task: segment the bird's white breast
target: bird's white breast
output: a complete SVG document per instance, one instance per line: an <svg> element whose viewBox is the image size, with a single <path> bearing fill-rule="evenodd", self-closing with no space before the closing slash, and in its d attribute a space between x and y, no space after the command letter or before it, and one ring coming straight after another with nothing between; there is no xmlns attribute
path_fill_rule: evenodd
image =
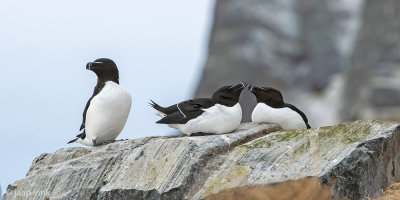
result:
<svg viewBox="0 0 400 200"><path fill-rule="evenodd" d="M231 132L237 128L240 124L242 117L242 111L241 107L239 103L231 107L226 106L218 104L206 109L203 109L204 112L199 116L189 121L185 124L177 124L170 126L176 128L189 135L193 133L201 133L199 132L205 133L222 134Z"/></svg>
<svg viewBox="0 0 400 200"><path fill-rule="evenodd" d="M298 113L291 109L286 107L282 108L273 108L269 106L264 103L258 103L254 109L251 117L253 122L260 123L274 123L279 125L284 129L303 129L307 128L305 123L303 119Z"/></svg>
<svg viewBox="0 0 400 200"><path fill-rule="evenodd" d="M100 93L94 96L87 111L86 118L85 129L86 135L85 142L91 142L94 138L98 142L109 140L113 140L118 137L124 126L126 122L130 111L131 105L131 96L127 91L117 84L111 81L108 81L100 92Z"/></svg>

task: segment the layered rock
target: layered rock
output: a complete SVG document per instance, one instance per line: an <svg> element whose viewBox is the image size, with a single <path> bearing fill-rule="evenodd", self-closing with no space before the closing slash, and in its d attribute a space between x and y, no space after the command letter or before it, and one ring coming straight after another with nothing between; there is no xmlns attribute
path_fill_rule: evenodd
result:
<svg viewBox="0 0 400 200"><path fill-rule="evenodd" d="M223 155L231 150L236 146L280 129L277 125L263 125L243 124L235 133L224 135L201 137L156 137L140 139L133 141L122 141L99 147L91 148L85 148L79 147L63 149L50 154L43 154L34 160L26 178L16 182L8 187L3 199L43 199L48 196L51 200L64 199L180 199L189 195L202 185L210 173L223 163Z"/></svg>
<svg viewBox="0 0 400 200"><path fill-rule="evenodd" d="M218 192L224 189L242 186L280 182L290 179L297 179L309 176L320 177L322 183L333 183L332 192L332 199L341 199L345 197L352 199L361 199L365 197L377 195L383 189L392 183L400 180L400 154L398 150L400 146L400 128L398 124L374 121L356 121L356 122L330 127L325 127L309 130L279 131L239 146L228 156L221 168L210 176L197 197L203 197L209 194Z"/></svg>
<svg viewBox="0 0 400 200"><path fill-rule="evenodd" d="M155 137L123 141L99 147L87 148L78 147L59 150L50 154L43 154L34 160L26 178L8 186L4 199L141 199L202 199L213 193L217 193L227 188L255 185L262 185L311 176L319 177L322 184L332 184L332 199L346 198L356 199L377 194L391 183L400 181L400 127L398 123L374 121L357 121L336 126L305 130L292 130L280 131L279 126L266 124L242 124L238 130L233 133L222 135L194 137Z"/></svg>

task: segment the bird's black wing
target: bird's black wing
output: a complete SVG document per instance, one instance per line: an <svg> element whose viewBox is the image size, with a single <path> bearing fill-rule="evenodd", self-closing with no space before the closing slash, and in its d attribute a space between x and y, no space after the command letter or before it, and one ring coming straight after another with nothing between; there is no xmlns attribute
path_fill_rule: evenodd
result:
<svg viewBox="0 0 400 200"><path fill-rule="evenodd" d="M151 100L150 101L149 105L160 112L167 115L170 114L174 113L174 112L178 111L178 107L177 109L176 104L173 105L168 107L163 107Z"/></svg>
<svg viewBox="0 0 400 200"><path fill-rule="evenodd" d="M175 111L169 114L160 120L155 123L166 124L184 124L188 122L190 120L195 118L199 116L204 112L202 109L210 108L216 104L216 101L212 99L203 98L199 98L199 99L188 100L168 107L170 111L171 109L175 107Z"/></svg>
<svg viewBox="0 0 400 200"><path fill-rule="evenodd" d="M299 114L300 114L300 115L303 119L307 127L307 129L311 128L311 127L308 122L308 120L305 114L299 109L295 106L291 104L287 104L286 102L285 106L291 109Z"/></svg>
<svg viewBox="0 0 400 200"><path fill-rule="evenodd" d="M88 101L85 107L83 114L83 120L79 130L81 131L81 130L85 128L86 116L87 111L90 105L90 103L94 96L95 96L102 90L105 85L105 83L98 83L96 86L92 95Z"/></svg>

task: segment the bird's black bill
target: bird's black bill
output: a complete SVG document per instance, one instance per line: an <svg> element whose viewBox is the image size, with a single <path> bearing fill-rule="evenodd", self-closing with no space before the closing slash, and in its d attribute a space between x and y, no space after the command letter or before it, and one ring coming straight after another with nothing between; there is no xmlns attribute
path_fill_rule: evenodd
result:
<svg viewBox="0 0 400 200"><path fill-rule="evenodd" d="M91 62L87 63L86 68L87 70L91 70L94 71L92 70L99 66L99 64L103 64L103 62L98 62L94 61L96 62Z"/></svg>
<svg viewBox="0 0 400 200"><path fill-rule="evenodd" d="M92 70L92 66L93 64L94 63L91 62L87 63L86 68L88 70Z"/></svg>

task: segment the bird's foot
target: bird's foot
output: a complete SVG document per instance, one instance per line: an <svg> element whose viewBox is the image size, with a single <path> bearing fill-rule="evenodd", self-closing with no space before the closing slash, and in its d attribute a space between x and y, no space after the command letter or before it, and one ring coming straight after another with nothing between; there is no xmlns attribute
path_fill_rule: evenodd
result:
<svg viewBox="0 0 400 200"><path fill-rule="evenodd" d="M189 136L206 136L215 135L217 134L211 133L197 132L199 133L193 133Z"/></svg>

